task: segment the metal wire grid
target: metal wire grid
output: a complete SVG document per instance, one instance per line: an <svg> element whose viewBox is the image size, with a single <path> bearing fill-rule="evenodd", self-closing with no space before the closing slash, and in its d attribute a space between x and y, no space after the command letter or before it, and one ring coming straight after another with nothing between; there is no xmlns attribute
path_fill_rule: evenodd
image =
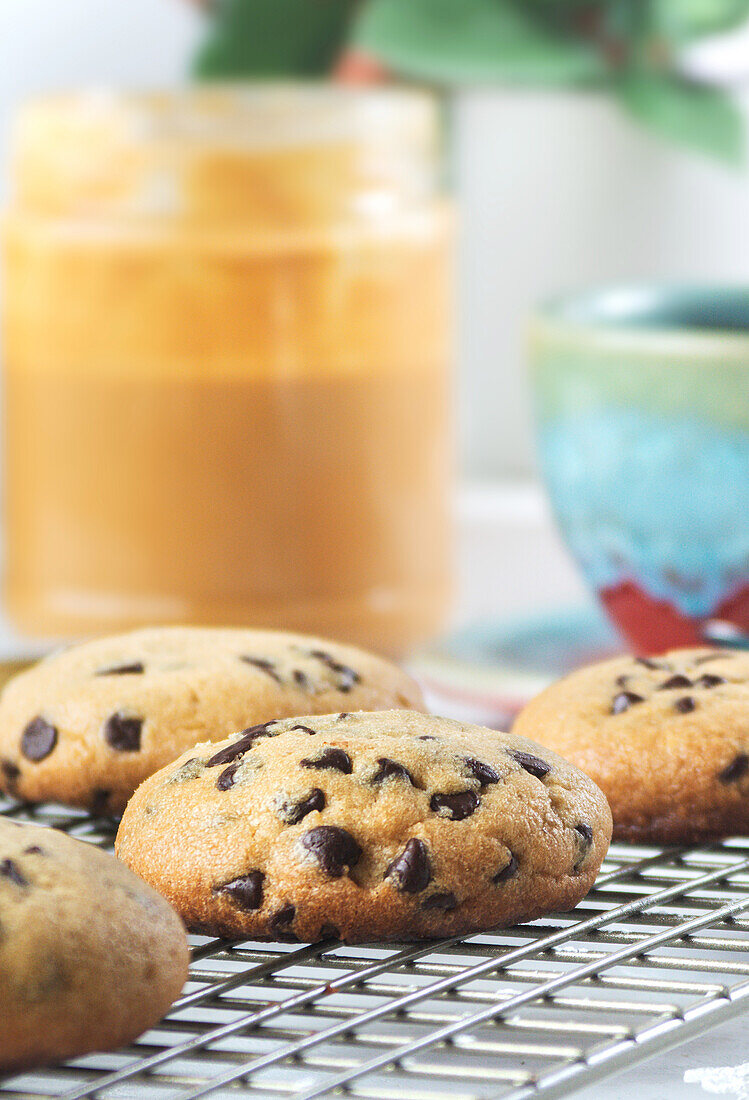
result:
<svg viewBox="0 0 749 1100"><path fill-rule="evenodd" d="M613 846L593 891L577 910L492 934L429 943L352 947L330 942L314 945L235 943L194 936L190 980L167 1018L125 1051L81 1057L62 1066L0 1080L0 1100L26 1100L43 1097L164 1100L189 1100L211 1094L217 1098L293 1097L300 1100L336 1095L402 1100L558 1097L677 1044L743 1010L749 996L749 842L746 838L687 850ZM53 806L31 808L0 800L0 811L20 820L55 826L105 848L111 845L114 824Z"/></svg>

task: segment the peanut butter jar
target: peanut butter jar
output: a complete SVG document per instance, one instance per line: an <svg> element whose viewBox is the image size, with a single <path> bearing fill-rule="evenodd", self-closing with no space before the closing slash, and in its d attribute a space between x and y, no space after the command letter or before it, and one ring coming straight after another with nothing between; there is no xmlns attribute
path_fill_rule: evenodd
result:
<svg viewBox="0 0 749 1100"><path fill-rule="evenodd" d="M27 634L68 637L162 621L267 626L318 632L398 654L436 631L444 620L449 589L451 278L452 216L438 186L438 121L433 101L417 92L268 85L201 89L151 95L77 94L31 103L17 120L12 157L13 196L4 221L4 351L5 603L12 621Z"/></svg>

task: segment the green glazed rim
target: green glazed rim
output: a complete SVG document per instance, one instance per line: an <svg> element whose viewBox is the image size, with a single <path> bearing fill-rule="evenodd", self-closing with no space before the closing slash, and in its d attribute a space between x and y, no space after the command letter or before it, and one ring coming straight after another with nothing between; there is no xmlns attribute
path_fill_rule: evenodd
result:
<svg viewBox="0 0 749 1100"><path fill-rule="evenodd" d="M749 361L749 286L722 286L655 284L623 284L557 297L538 307L530 323L530 340L535 349L552 347L556 349L574 348L601 354L619 354L696 359Z"/></svg>

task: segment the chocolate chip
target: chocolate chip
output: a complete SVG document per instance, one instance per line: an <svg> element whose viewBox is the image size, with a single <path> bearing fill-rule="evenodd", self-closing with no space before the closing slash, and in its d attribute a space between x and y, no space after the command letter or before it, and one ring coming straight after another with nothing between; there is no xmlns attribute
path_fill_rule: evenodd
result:
<svg viewBox="0 0 749 1100"><path fill-rule="evenodd" d="M109 667L98 670L93 674L96 676L124 675L142 674L146 671L143 662L134 662L132 663Z"/></svg>
<svg viewBox="0 0 749 1100"><path fill-rule="evenodd" d="M593 830L587 823L582 823L575 826L575 831L581 839L581 850L574 864L573 869L575 871L579 870L585 860L593 841Z"/></svg>
<svg viewBox="0 0 749 1100"><path fill-rule="evenodd" d="M622 674L616 677L615 682L616 686L625 688L631 677L627 674Z"/></svg>
<svg viewBox="0 0 749 1100"><path fill-rule="evenodd" d="M0 876L8 879L17 886L24 887L30 885L22 874L16 863L10 859L6 859L0 862Z"/></svg>
<svg viewBox="0 0 749 1100"><path fill-rule="evenodd" d="M285 799L277 804L277 811L278 815L284 823L290 826L298 823L311 812L324 810L326 803L324 792L318 788L313 788L309 794L297 800Z"/></svg>
<svg viewBox="0 0 749 1100"><path fill-rule="evenodd" d="M268 659L244 655L240 655L240 660L264 672L277 683L281 684L282 680L275 668L274 662Z"/></svg>
<svg viewBox="0 0 749 1100"><path fill-rule="evenodd" d="M402 853L391 862L385 870L384 877L393 879L398 890L407 893L416 893L426 888L431 880L431 869L427 845L421 840L415 838L408 841Z"/></svg>
<svg viewBox="0 0 749 1100"><path fill-rule="evenodd" d="M328 669L336 674L338 678L336 686L338 690L344 693L350 692L354 685L360 682L361 677L355 670L339 662L326 652L321 650L314 650L309 654L324 664Z"/></svg>
<svg viewBox="0 0 749 1100"><path fill-rule="evenodd" d="M37 845L33 845L24 849L24 854L29 855L35 854L42 855L44 854L43 849Z"/></svg>
<svg viewBox="0 0 749 1100"><path fill-rule="evenodd" d="M635 657L635 663L639 664L651 670L661 670L668 669L669 665L657 661L651 658L643 657Z"/></svg>
<svg viewBox="0 0 749 1100"><path fill-rule="evenodd" d="M306 733L309 735L316 735L316 731L307 726L298 724L292 727L288 732L298 731Z"/></svg>
<svg viewBox="0 0 749 1100"><path fill-rule="evenodd" d="M269 926L274 932L288 927L294 921L296 914L296 907L290 903L285 903L283 906L272 914L269 919Z"/></svg>
<svg viewBox="0 0 749 1100"><path fill-rule="evenodd" d="M111 792L105 789L98 788L93 791L90 803L90 811L93 816L100 816L106 813Z"/></svg>
<svg viewBox="0 0 749 1100"><path fill-rule="evenodd" d="M106 720L103 733L105 741L115 750L121 752L134 752L139 750L141 746L141 734L143 723L143 719L139 717L129 717L116 712Z"/></svg>
<svg viewBox="0 0 749 1100"><path fill-rule="evenodd" d="M319 933L320 938L325 939L331 939L340 940L341 934L338 927L329 922L325 922L322 926Z"/></svg>
<svg viewBox="0 0 749 1100"><path fill-rule="evenodd" d="M454 820L461 820L473 814L480 804L480 796L473 791L465 791L447 794L443 793L435 793L430 800L430 809Z"/></svg>
<svg viewBox="0 0 749 1100"><path fill-rule="evenodd" d="M435 736L431 735L420 735L418 739L424 741L436 741L439 739Z"/></svg>
<svg viewBox="0 0 749 1100"><path fill-rule="evenodd" d="M511 852L509 862L494 875L492 881L496 884L501 884L513 878L516 874L519 866L517 857Z"/></svg>
<svg viewBox="0 0 749 1100"><path fill-rule="evenodd" d="M337 716L337 721L347 720L351 715L350 712L340 712Z"/></svg>
<svg viewBox="0 0 749 1100"><path fill-rule="evenodd" d="M293 675L295 684L303 691L310 692L315 690L315 684L313 684L311 678L301 669L295 669L293 673L290 674Z"/></svg>
<svg viewBox="0 0 749 1100"><path fill-rule="evenodd" d="M661 684L659 686L658 690L668 690L693 686L692 682L689 678L682 674L676 674Z"/></svg>
<svg viewBox="0 0 749 1100"><path fill-rule="evenodd" d="M17 790L17 783L21 773L20 768L11 761L3 760L0 763L5 778L7 791L12 794Z"/></svg>
<svg viewBox="0 0 749 1100"><path fill-rule="evenodd" d="M463 760L470 772L479 782L483 786L494 784L498 783L500 779L499 775L491 766L472 757L467 757Z"/></svg>
<svg viewBox="0 0 749 1100"><path fill-rule="evenodd" d="M326 652L321 650L312 650L309 655L327 664L333 660L332 656Z"/></svg>
<svg viewBox="0 0 749 1100"><path fill-rule="evenodd" d="M24 729L21 740L20 747L22 754L28 759L34 762L39 762L48 756L53 750L57 742L58 734L57 729L42 717L36 716Z"/></svg>
<svg viewBox="0 0 749 1100"><path fill-rule="evenodd" d="M457 907L458 903L456 896L451 892L435 893L424 899L420 905L423 910L434 910L444 912L452 911Z"/></svg>
<svg viewBox="0 0 749 1100"><path fill-rule="evenodd" d="M262 906L264 874L256 870L214 888L214 892L227 895L232 902L239 908L246 911L256 910Z"/></svg>
<svg viewBox="0 0 749 1100"><path fill-rule="evenodd" d="M239 739L219 751L206 762L206 767L213 767L228 764L251 749L255 741L266 735L269 728L277 723L274 721L254 726L244 730Z"/></svg>
<svg viewBox="0 0 749 1100"><path fill-rule="evenodd" d="M721 782L726 784L735 782L742 778L749 770L749 754L741 753L736 756L732 762L728 765L718 774L718 778Z"/></svg>
<svg viewBox="0 0 749 1100"><path fill-rule="evenodd" d="M623 691L615 696L612 703L612 714L617 715L626 711L632 706L644 702L644 698L640 695L636 693L628 691Z"/></svg>
<svg viewBox="0 0 749 1100"><path fill-rule="evenodd" d="M373 774L370 780L371 784L379 784L390 778L404 779L413 786L416 786L413 777L407 768L401 764L388 758L382 757L377 760L378 767L377 771Z"/></svg>
<svg viewBox="0 0 749 1100"><path fill-rule="evenodd" d="M353 836L344 829L336 826L317 826L303 835L300 843L316 860L323 872L334 878L342 877L345 869L355 866L363 852Z"/></svg>
<svg viewBox="0 0 749 1100"><path fill-rule="evenodd" d="M305 768L314 769L336 770L346 774L352 774L352 761L348 754L340 748L329 747L325 749L315 758L308 758L300 761L300 766Z"/></svg>
<svg viewBox="0 0 749 1100"><path fill-rule="evenodd" d="M210 768L223 765L235 760L251 749L257 737L245 734L236 741L220 750L207 760L206 767Z"/></svg>
<svg viewBox="0 0 749 1100"><path fill-rule="evenodd" d="M336 686L339 691L343 693L348 693L360 680L359 674L354 670L346 666L340 665L332 670L338 674L340 678Z"/></svg>
<svg viewBox="0 0 749 1100"><path fill-rule="evenodd" d="M726 680L721 676L714 674L704 674L695 681L694 686L707 689L710 689L726 683Z"/></svg>
<svg viewBox="0 0 749 1100"><path fill-rule="evenodd" d="M219 775L216 781L216 788L221 791L225 791L231 788L234 784L234 777L236 772L243 762L238 759L226 767Z"/></svg>
<svg viewBox="0 0 749 1100"><path fill-rule="evenodd" d="M697 705L694 699L690 696L685 696L676 700L674 704L674 709L681 714L686 714L695 710Z"/></svg>
<svg viewBox="0 0 749 1100"><path fill-rule="evenodd" d="M509 754L523 769L533 776L539 779L543 779L551 770L551 765L545 761L529 753L519 750L512 750Z"/></svg>

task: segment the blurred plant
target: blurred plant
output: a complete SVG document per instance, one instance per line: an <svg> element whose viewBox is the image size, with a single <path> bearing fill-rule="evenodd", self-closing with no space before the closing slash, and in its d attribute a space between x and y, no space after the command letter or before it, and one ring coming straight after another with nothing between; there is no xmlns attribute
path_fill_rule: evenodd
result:
<svg viewBox="0 0 749 1100"><path fill-rule="evenodd" d="M450 86L494 82L513 84L599 88L611 94L635 118L668 138L732 164L741 164L744 154L744 123L737 105L728 91L692 78L680 67L682 49L709 35L732 29L749 19L749 0L202 0L212 19L208 35L196 60L196 75L213 78L318 76L335 71L344 78L370 78L380 74Z"/></svg>
<svg viewBox="0 0 749 1100"><path fill-rule="evenodd" d="M256 78L293 76L304 77L320 76L330 72L344 48L351 30L351 20L358 0L212 0L202 0L202 6L209 11L210 23L208 35L197 56L195 66L196 75L216 79Z"/></svg>

